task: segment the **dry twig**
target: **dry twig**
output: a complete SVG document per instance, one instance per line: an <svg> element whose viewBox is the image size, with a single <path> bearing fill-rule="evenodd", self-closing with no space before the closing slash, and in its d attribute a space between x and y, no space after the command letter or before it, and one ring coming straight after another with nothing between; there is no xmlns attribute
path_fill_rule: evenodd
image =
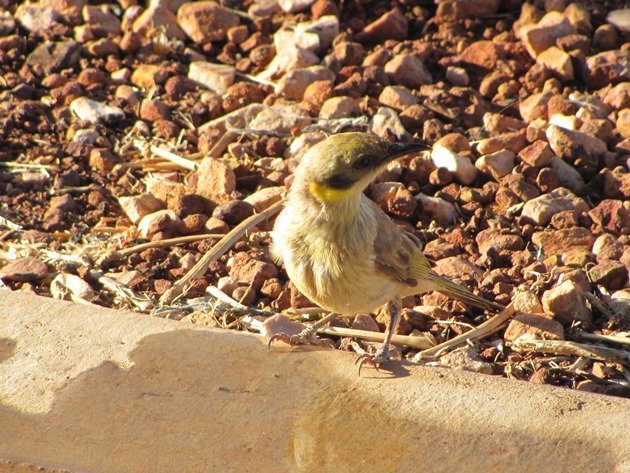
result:
<svg viewBox="0 0 630 473"><path fill-rule="evenodd" d="M432 357L438 357L446 351L470 341L478 340L498 331L501 326L516 313L511 302L507 307L500 312L472 330L463 334L457 336L440 344L420 352L413 358L415 362Z"/></svg>
<svg viewBox="0 0 630 473"><path fill-rule="evenodd" d="M578 356L599 360L630 365L630 351L610 348L597 345L587 344L561 340L534 340L522 335L508 345L517 352L534 352Z"/></svg>

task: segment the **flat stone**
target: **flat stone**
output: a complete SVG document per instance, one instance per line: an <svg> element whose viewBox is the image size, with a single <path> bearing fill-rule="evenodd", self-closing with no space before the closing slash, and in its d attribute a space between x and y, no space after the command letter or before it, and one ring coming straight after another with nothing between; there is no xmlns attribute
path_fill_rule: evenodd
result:
<svg viewBox="0 0 630 473"><path fill-rule="evenodd" d="M625 33L630 32L630 9L626 8L614 10L609 12L606 21L619 30Z"/></svg>
<svg viewBox="0 0 630 473"><path fill-rule="evenodd" d="M534 233L532 237L532 242L540 248L545 256L560 255L568 251L581 248L589 251L595 241L595 237L588 229L581 227L576 227L567 229L553 230L546 230Z"/></svg>
<svg viewBox="0 0 630 473"><path fill-rule="evenodd" d="M592 283L604 286L607 289L612 290L623 289L628 279L628 270L623 263L618 261L604 260L587 270L588 272L588 276Z"/></svg>
<svg viewBox="0 0 630 473"><path fill-rule="evenodd" d="M155 212L164 208L165 203L148 192L137 196L122 196L117 199L123 211L131 221L132 223L136 224L145 216L151 213Z"/></svg>
<svg viewBox="0 0 630 473"><path fill-rule="evenodd" d="M499 151L481 156L475 163L475 167L485 174L490 176L498 182L503 177L511 173L515 166L515 155L512 151L506 150L501 150Z"/></svg>
<svg viewBox="0 0 630 473"><path fill-rule="evenodd" d="M276 88L276 93L279 93L290 99L301 101L307 88L307 87L314 82L323 80L333 82L335 79L335 74L329 68L321 66L313 66L302 69L298 69L287 73L279 82Z"/></svg>
<svg viewBox="0 0 630 473"><path fill-rule="evenodd" d="M593 157L601 157L607 150L606 143L592 136L575 130L570 130L554 125L550 125L547 130L546 135L552 150L558 156L573 161L585 155Z"/></svg>
<svg viewBox="0 0 630 473"><path fill-rule="evenodd" d="M419 103L419 98L413 95L411 91L407 87L400 85L396 85L394 86L386 86L382 91L379 97L379 102L384 105L399 111L402 111L411 106Z"/></svg>
<svg viewBox="0 0 630 473"><path fill-rule="evenodd" d="M536 224L543 226L548 224L554 214L566 210L574 210L579 213L588 212L589 208L584 200L576 196L570 191L564 188L558 188L548 193L532 199L525 203L522 212L522 217L531 221Z"/></svg>
<svg viewBox="0 0 630 473"><path fill-rule="evenodd" d="M25 64L31 66L37 65L42 67L45 72L49 73L56 72L63 69L74 67L80 59L82 48L81 44L75 41L69 40L56 42L47 41L40 44L30 53L26 59Z"/></svg>
<svg viewBox="0 0 630 473"><path fill-rule="evenodd" d="M527 313L516 314L510 322L504 333L504 339L507 341L514 341L519 337L526 334L531 335L533 338L541 340L564 340L564 329L561 323L550 318L539 315Z"/></svg>
<svg viewBox="0 0 630 473"><path fill-rule="evenodd" d="M342 97L331 97L324 102L320 110L319 117L326 119L333 119L346 118L360 115L361 111L359 102L355 99L350 97L340 96Z"/></svg>
<svg viewBox="0 0 630 473"><path fill-rule="evenodd" d="M40 280L48 276L48 269L45 263L36 258L30 257L26 257L11 262L0 269L0 279L7 281L22 282L30 282Z"/></svg>
<svg viewBox="0 0 630 473"><path fill-rule="evenodd" d="M391 82L408 87L413 89L432 82L432 78L430 73L422 61L412 54L406 54L396 56L386 63L384 68Z"/></svg>
<svg viewBox="0 0 630 473"><path fill-rule="evenodd" d="M20 3L14 14L15 19L27 30L34 33L40 33L50 29L60 24L61 16L59 12L51 7L39 4L26 2L28 3Z"/></svg>
<svg viewBox="0 0 630 473"><path fill-rule="evenodd" d="M236 70L233 66L212 63L204 61L193 61L189 67L188 78L197 83L219 94L224 94L230 86L234 83Z"/></svg>

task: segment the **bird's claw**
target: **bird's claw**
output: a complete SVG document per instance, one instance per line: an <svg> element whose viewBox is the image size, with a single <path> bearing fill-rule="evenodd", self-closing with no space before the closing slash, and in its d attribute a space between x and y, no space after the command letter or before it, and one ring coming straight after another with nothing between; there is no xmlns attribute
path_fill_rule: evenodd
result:
<svg viewBox="0 0 630 473"><path fill-rule="evenodd" d="M388 353L380 350L379 350L374 354L368 354L366 353L359 355L355 361L355 365L358 365L359 369L359 377L362 369L364 365L372 366L377 372L381 371L379 369L380 365L389 359Z"/></svg>
<svg viewBox="0 0 630 473"><path fill-rule="evenodd" d="M278 333L271 336L268 342L268 350L274 342L279 341L286 343L292 347L302 345L310 345L323 346L331 348L334 348L334 341L325 338L323 339L318 338L314 333L307 329L298 334L290 335L283 332Z"/></svg>

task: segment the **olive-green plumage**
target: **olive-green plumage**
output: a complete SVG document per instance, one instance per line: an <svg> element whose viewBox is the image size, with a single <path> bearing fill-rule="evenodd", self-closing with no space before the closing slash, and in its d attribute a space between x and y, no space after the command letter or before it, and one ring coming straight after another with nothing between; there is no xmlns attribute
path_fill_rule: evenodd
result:
<svg viewBox="0 0 630 473"><path fill-rule="evenodd" d="M415 237L401 229L373 202L362 192L392 159L423 149L423 145L404 143L391 143L372 134L353 132L333 135L312 147L303 157L297 169L285 206L274 227L272 251L277 258L284 262L288 275L299 290L320 306L334 313L351 314L370 312L387 303L397 313L400 298L410 295L436 291L485 309L502 307L476 295L434 272ZM371 363L376 365L387 358L389 336ZM398 317L394 316L389 332L393 329ZM300 342L313 335L312 329Z"/></svg>

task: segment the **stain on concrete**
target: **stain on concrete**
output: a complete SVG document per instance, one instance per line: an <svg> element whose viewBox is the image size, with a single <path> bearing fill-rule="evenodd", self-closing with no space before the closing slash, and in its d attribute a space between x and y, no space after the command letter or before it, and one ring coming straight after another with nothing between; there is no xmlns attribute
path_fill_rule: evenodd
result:
<svg viewBox="0 0 630 473"><path fill-rule="evenodd" d="M15 351L17 344L15 340L7 338L0 338L0 363L12 357Z"/></svg>

